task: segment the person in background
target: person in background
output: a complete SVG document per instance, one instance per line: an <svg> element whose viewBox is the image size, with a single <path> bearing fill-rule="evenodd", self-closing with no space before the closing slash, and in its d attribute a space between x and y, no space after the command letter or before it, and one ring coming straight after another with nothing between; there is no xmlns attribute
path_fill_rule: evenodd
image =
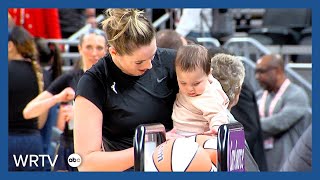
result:
<svg viewBox="0 0 320 180"><path fill-rule="evenodd" d="M89 28L97 28L96 14L96 10L93 8L80 9L72 8L59 8L59 18L62 38L67 39L68 39L73 35L75 34L88 24L92 27ZM75 45L66 45L68 46L64 46L64 51L71 52L78 52L78 47ZM72 62L71 63L73 66Z"/></svg>
<svg viewBox="0 0 320 180"><path fill-rule="evenodd" d="M258 107L256 99L255 94L249 82L249 78L244 78L244 81L242 85L238 103L233 107L232 106L231 112L235 119L243 125L245 132L245 137L249 147L252 155L256 162L259 166L259 171L266 171L267 169L263 146L262 133L260 122ZM217 54L228 54L234 56L228 51L220 47L212 47L208 49L208 53L210 58L214 57Z"/></svg>
<svg viewBox="0 0 320 180"><path fill-rule="evenodd" d="M295 171L299 172L303 171L307 172L312 170L312 124L309 125L309 126L298 140L293 149L290 153L287 160L285 162L282 167L280 171Z"/></svg>
<svg viewBox="0 0 320 180"><path fill-rule="evenodd" d="M164 29L157 32L156 37L157 46L162 48L166 48L178 50L180 46L187 45L187 40L175 31L173 30L168 29Z"/></svg>
<svg viewBox="0 0 320 180"><path fill-rule="evenodd" d="M45 75L44 74L45 89L58 77L63 74L62 73L62 64L61 53L59 48L57 44L51 42L47 42L44 38L35 37L35 41L38 53L38 59L40 64L44 71L43 71Z"/></svg>
<svg viewBox="0 0 320 180"><path fill-rule="evenodd" d="M107 39L105 34L103 31L96 29L92 29L80 37L79 46L78 46L82 64L80 69L76 69L68 73L62 75L53 82L51 84L47 89L27 104L23 112L24 117L33 118L47 113L50 108L58 103L61 103L58 117L57 122L57 126L63 133L61 139L59 151L58 153L59 155L58 161L54 170L66 170L70 171L75 170L70 167L66 161L67 161L68 156L74 152L73 143L73 112L72 103L71 103L74 98L75 93L77 84L82 74L90 68L101 58L107 53Z"/></svg>
<svg viewBox="0 0 320 180"><path fill-rule="evenodd" d="M87 24L91 24L93 29L97 26L97 22L95 21L96 13L94 8L80 9L68 8L61 8L57 11L59 11L59 18L61 30L62 38L68 38L79 30Z"/></svg>
<svg viewBox="0 0 320 180"><path fill-rule="evenodd" d="M240 59L235 56L230 55L220 53L222 54L216 54L212 59L211 57L211 62L212 76L217 79L220 83L224 91L227 95L230 101L228 108L226 112L230 121L230 123L241 122L236 119L230 112L239 101L242 85L244 81L245 74L245 70L243 65ZM259 168L251 154L247 143L245 143L245 158L244 156L245 164L245 171L259 171Z"/></svg>
<svg viewBox="0 0 320 180"><path fill-rule="evenodd" d="M35 37L39 37L49 39L59 39L63 36L61 36L61 32L59 20L59 16L58 9L56 8L9 8L8 11L16 25L21 26L22 26L27 30Z"/></svg>
<svg viewBox="0 0 320 180"><path fill-rule="evenodd" d="M264 146L268 168L269 171L279 171L282 165L287 158L294 145L296 144L301 134L307 127L311 121L311 117L309 117L308 113L310 109L306 92L300 87L289 80L286 76L284 68L284 61L280 55L272 54L263 56L257 61L256 68L256 78L263 89L263 93L258 98L259 111L261 126L264 138Z"/></svg>
<svg viewBox="0 0 320 180"><path fill-rule="evenodd" d="M60 50L57 44L50 42L46 42L46 40L42 38L35 37L35 41L38 53L38 59L42 68L44 76L44 89L47 89L50 84L57 78L62 74L62 62ZM54 160L54 153L55 149L52 145L53 141L52 138L55 128L59 106L60 105L56 105L51 107L48 113L46 122L43 127L40 131L42 137L44 150L44 154L48 154ZM48 158L44 160L46 165L45 171L50 171L51 168L50 163Z"/></svg>
<svg viewBox="0 0 320 180"><path fill-rule="evenodd" d="M176 54L174 50L156 48L156 34L152 25L144 15L143 11L135 9L108 9L106 12L106 18L102 23L108 37L109 51L109 55L105 57L83 75L78 84L75 101L75 122L74 126L75 152L81 156L82 162L78 169L80 171L119 171L132 170L134 163L134 159L133 138L135 129L139 124L162 123L165 127L167 131L172 129L172 122L171 117L173 104L178 88L173 64Z"/></svg>
<svg viewBox="0 0 320 180"><path fill-rule="evenodd" d="M244 80L245 74L244 66L243 65L240 59L239 59L235 56L230 55L220 53L222 54L216 54L211 60L211 73L212 75L221 85L228 98L230 101L227 108L228 112L228 117L233 123L235 119L231 113L231 109L238 103L242 85Z"/></svg>
<svg viewBox="0 0 320 180"><path fill-rule="evenodd" d="M43 148L40 130L45 122L47 116L45 115L27 118L23 116L23 109L29 101L36 97L39 93L43 92L44 85L43 80L43 75L40 66L37 61L37 51L33 36L21 26L14 26L9 30L8 47L8 86L9 116L8 121L9 119L8 153L8 167L9 171L43 171L42 167L31 163L28 158L26 163L32 165L23 167L22 163L16 166L15 162L21 155L24 159L27 155L36 154L43 154Z"/></svg>
<svg viewBox="0 0 320 180"><path fill-rule="evenodd" d="M267 171L267 167L263 144L262 130L261 127L258 107L254 91L252 87L245 77L244 84L243 82L242 86L238 103L231 109L231 112L235 118L244 126L245 131L245 135L249 148L250 146L250 151L253 157L257 163L260 171Z"/></svg>
<svg viewBox="0 0 320 180"><path fill-rule="evenodd" d="M179 22L175 30L179 34L187 39L190 39L197 43L197 37L211 37L210 30L210 28L212 24L212 9L208 8L203 9L197 8L185 8L183 9L182 10L182 14L180 18ZM205 16L208 23L208 26L202 17L200 16Z"/></svg>

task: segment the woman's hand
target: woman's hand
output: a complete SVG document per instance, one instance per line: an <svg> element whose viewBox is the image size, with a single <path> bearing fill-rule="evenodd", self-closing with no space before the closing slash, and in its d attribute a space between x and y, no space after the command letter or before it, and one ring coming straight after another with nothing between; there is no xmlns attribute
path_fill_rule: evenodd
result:
<svg viewBox="0 0 320 180"><path fill-rule="evenodd" d="M72 104L61 104L60 107L60 111L58 111L62 114L61 115L65 121L66 122L68 122L73 119L73 117L74 113Z"/></svg>
<svg viewBox="0 0 320 180"><path fill-rule="evenodd" d="M63 91L56 95L56 96L58 103L61 102L65 102L72 101L75 97L75 91L70 87L68 87L63 90Z"/></svg>
<svg viewBox="0 0 320 180"><path fill-rule="evenodd" d="M60 107L58 114L57 123L57 127L62 131L64 131L66 123L68 123L71 119L72 121L74 117L74 113L73 106L70 104L61 104Z"/></svg>

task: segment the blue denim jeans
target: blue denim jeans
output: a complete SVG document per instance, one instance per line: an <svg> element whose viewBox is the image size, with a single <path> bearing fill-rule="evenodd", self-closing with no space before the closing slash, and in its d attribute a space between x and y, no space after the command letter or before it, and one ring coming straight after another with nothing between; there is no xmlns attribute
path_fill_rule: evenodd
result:
<svg viewBox="0 0 320 180"><path fill-rule="evenodd" d="M9 133L8 142L8 170L11 171L44 171L44 166L43 168L41 163L42 163L40 158L36 166L34 163L30 163L29 159L27 159L27 162L25 167L23 167L22 163L18 164L16 165L14 158L14 154L16 158L17 161L20 155L21 155L22 158L26 158L26 156L35 155L39 155L44 154L43 149L42 136L41 138L40 132L35 130L35 132L26 134L22 133Z"/></svg>
<svg viewBox="0 0 320 180"><path fill-rule="evenodd" d="M56 106L51 107L48 113L48 116L46 122L44 126L40 131L43 141L44 153L46 153L47 154L49 150L48 151L51 141L52 129L56 124L57 114L57 110L59 106L58 105L54 105Z"/></svg>
<svg viewBox="0 0 320 180"><path fill-rule="evenodd" d="M54 106L50 108L46 122L44 126L40 131L42 138L43 143L44 153L50 155L51 159L54 159L54 150L52 150L51 145L52 135L53 131L52 130L56 123L57 115L57 110L59 106L57 105ZM49 164L49 159L45 159L45 165L46 165L45 169L46 171L50 171L51 169L50 162Z"/></svg>

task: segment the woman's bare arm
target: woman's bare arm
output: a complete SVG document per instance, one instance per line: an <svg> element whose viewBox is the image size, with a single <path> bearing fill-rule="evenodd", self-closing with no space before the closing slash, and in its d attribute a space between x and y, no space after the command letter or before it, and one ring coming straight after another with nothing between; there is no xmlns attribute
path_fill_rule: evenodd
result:
<svg viewBox="0 0 320 180"><path fill-rule="evenodd" d="M134 152L133 148L125 149L127 150L108 152L103 152L101 146L102 148L102 132L103 116L101 111L91 102L85 98L81 96L77 96L74 107L74 137L75 153L79 154L82 159L82 164L78 167L79 171L123 171L133 166L134 164Z"/></svg>
<svg viewBox="0 0 320 180"><path fill-rule="evenodd" d="M37 117L39 117L39 129L41 129L44 125L46 121L47 115L50 108L56 104L62 102L66 102L72 100L73 100L74 96L75 93L73 89L69 87L68 87L63 90L63 91L56 95L54 95L47 91L45 91L41 93L35 98L27 104L23 111L23 115L26 120L31 119Z"/></svg>

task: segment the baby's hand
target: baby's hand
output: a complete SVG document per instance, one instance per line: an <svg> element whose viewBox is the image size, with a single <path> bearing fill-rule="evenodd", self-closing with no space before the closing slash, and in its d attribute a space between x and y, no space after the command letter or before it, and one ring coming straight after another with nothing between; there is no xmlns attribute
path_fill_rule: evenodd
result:
<svg viewBox="0 0 320 180"><path fill-rule="evenodd" d="M203 133L203 135L217 136L218 132L218 130L219 126L213 126L210 130Z"/></svg>
<svg viewBox="0 0 320 180"><path fill-rule="evenodd" d="M183 137L185 137L176 133L176 129L174 127L173 129L167 132L166 135L166 140L175 139L179 138Z"/></svg>

